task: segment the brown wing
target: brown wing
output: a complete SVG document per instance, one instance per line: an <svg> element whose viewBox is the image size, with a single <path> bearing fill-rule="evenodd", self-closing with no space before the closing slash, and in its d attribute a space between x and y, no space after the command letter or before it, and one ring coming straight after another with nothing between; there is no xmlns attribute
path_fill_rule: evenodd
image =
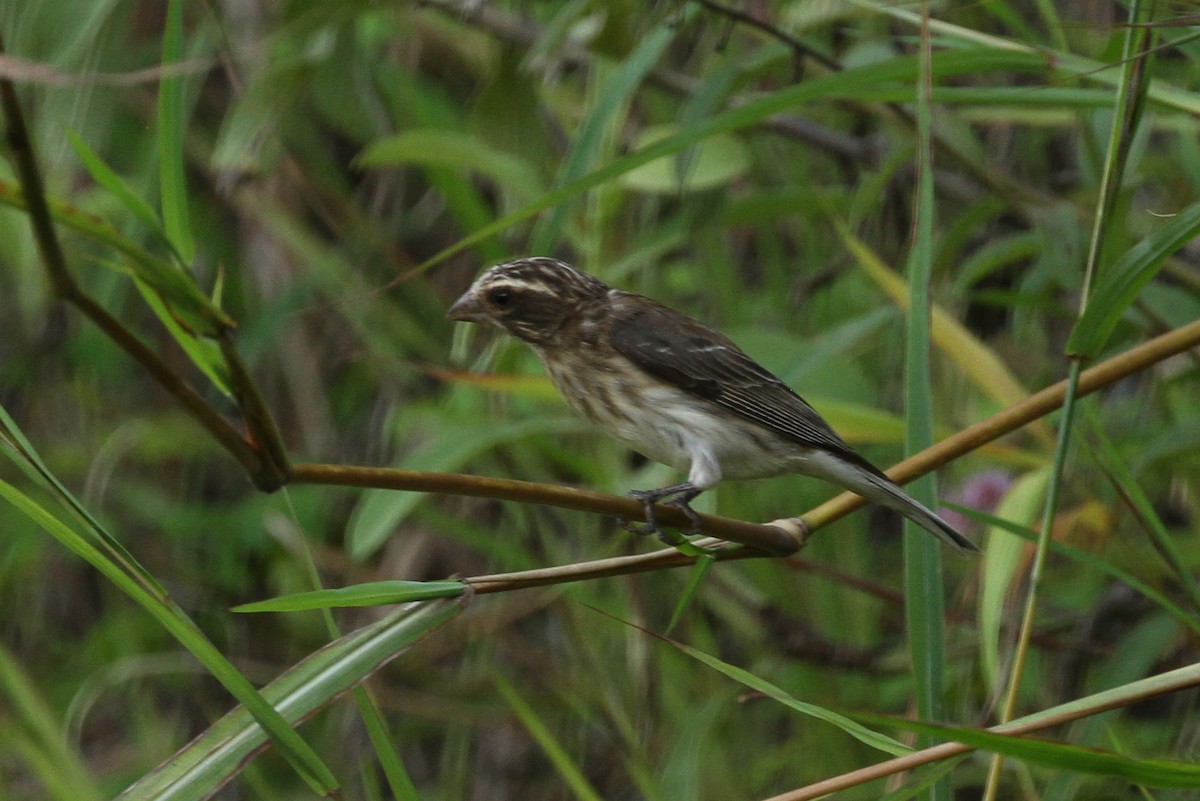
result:
<svg viewBox="0 0 1200 801"><path fill-rule="evenodd" d="M614 290L611 294L614 312L610 336L612 347L639 367L657 378L720 406L741 417L758 424L802 446L828 451L881 476L881 471L856 452L837 435L811 406L779 379L756 362L724 335L682 314L643 297Z"/></svg>

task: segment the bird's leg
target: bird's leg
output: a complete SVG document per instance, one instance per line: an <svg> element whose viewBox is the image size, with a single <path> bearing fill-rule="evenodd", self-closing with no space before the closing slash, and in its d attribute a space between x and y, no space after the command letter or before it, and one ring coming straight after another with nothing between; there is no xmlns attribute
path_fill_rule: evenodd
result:
<svg viewBox="0 0 1200 801"><path fill-rule="evenodd" d="M685 534L690 535L699 532L701 520L698 514L690 507L689 502L703 491L689 481L653 490L635 490L628 493L628 497L643 502L645 521L644 527L631 527L630 530L643 534L655 534L669 544L674 544L665 539L658 525L655 510L655 505L665 498L675 497L666 504L681 509L691 524Z"/></svg>

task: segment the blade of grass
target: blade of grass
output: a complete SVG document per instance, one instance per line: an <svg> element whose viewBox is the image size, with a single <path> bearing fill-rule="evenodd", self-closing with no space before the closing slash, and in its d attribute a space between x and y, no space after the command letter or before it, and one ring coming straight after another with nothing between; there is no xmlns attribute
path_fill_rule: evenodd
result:
<svg viewBox="0 0 1200 801"><path fill-rule="evenodd" d="M1200 665L1190 665L1102 691L1016 719L1008 723L992 727L987 731L1006 734L1025 734L1121 708L1161 695L1192 689L1200 684ZM774 796L767 801L812 801L840 791L968 752L971 747L957 743L944 743L937 746L897 757L811 784L803 788Z"/></svg>
<svg viewBox="0 0 1200 801"><path fill-rule="evenodd" d="M1122 568L1116 566L1085 550L1051 540L1050 550L1059 555L1065 556L1080 564L1085 565L1126 585L1151 600L1183 626L1200 636L1200 620L1175 603L1166 595ZM1039 538L1032 530L1006 519L949 503L962 514L1036 544Z"/></svg>
<svg viewBox="0 0 1200 801"><path fill-rule="evenodd" d="M263 688L262 694L286 721L294 725L335 700L366 677L460 613L462 606L453 602L439 601L409 605L378 621L342 637L320 649ZM240 706L216 722L192 742L126 789L118 798L122 801L202 801L241 771L247 761L266 745L266 737L253 716Z"/></svg>
<svg viewBox="0 0 1200 801"><path fill-rule="evenodd" d="M189 297L199 294L191 275L181 261L178 265L153 258L133 261L133 269L126 270L122 266L110 265L114 270L125 273L134 279L137 288L160 321L193 362L224 395L230 397L226 366L218 348L211 340L196 336L193 330L179 323L175 307L178 303L176 296L181 293ZM162 245L178 261L179 256L153 209L139 196L73 131L68 131L67 136L78 157L94 180L117 199ZM158 276L158 270L169 270L172 276ZM143 275L148 271L159 277L155 280ZM164 291L164 287L172 287L174 291Z"/></svg>
<svg viewBox="0 0 1200 801"><path fill-rule="evenodd" d="M176 604L166 597L152 594L69 526L11 484L0 480L0 496L66 547L94 566L119 589L129 595L206 667L210 672L235 698L239 699L262 726L283 755L311 788L320 795L327 795L337 790L337 779L311 749L241 673L236 670Z"/></svg>
<svg viewBox="0 0 1200 801"><path fill-rule="evenodd" d="M1101 85L1120 90L1126 79L1124 72L1119 67L1128 63L1128 57L1115 64L1078 55L1068 50L1050 50L1039 44L1030 44L972 29L941 20L930 20L930 28L939 35L939 43L949 48L968 48L967 52L982 48L1039 58L1042 62L1042 73L1048 67L1054 71L1054 77L1083 78ZM1189 89L1170 85L1164 81L1149 80L1146 87L1147 98L1165 107L1193 116L1200 115L1200 95ZM920 24L920 15L899 4L874 0L848 0L854 5L916 26ZM939 54L939 58L955 51L950 50ZM1135 30L1136 25L1127 29Z"/></svg>
<svg viewBox="0 0 1200 801"><path fill-rule="evenodd" d="M537 743L576 797L585 801L602 801L602 797L587 779L580 765L573 761L562 744L539 717L535 711L506 679L499 675L495 675L492 680L503 699Z"/></svg>
<svg viewBox="0 0 1200 801"><path fill-rule="evenodd" d="M386 76L379 79L379 84L394 94L393 103L397 109L404 108L406 116L411 115L419 128L455 131L463 125L459 110L444 97L405 71L389 71ZM469 175L462 175L461 166L441 167L430 164L426 166L427 177L462 230L470 236L486 226L494 217L493 209ZM505 252L501 244L481 237L474 240L476 255L487 263L496 263L504 258Z"/></svg>
<svg viewBox="0 0 1200 801"><path fill-rule="evenodd" d="M229 368L222 354L219 344L209 337L197 337L180 325L175 316L161 296L145 283L132 275L136 287L143 298L176 342L188 356L196 367L206 376L215 388L228 398L232 398L233 392L230 383Z"/></svg>
<svg viewBox="0 0 1200 801"><path fill-rule="evenodd" d="M995 352L939 306L933 305L931 309L931 338L940 350L948 355L978 389L1004 406L1011 406L1022 402L1029 394ZM913 309L909 291L903 279L886 265L861 239L856 237L841 221L833 220L845 244L867 275L902 308ZM1053 441L1053 435L1040 421L1031 426L1032 432L1047 445Z"/></svg>
<svg viewBox="0 0 1200 801"><path fill-rule="evenodd" d="M488 224L440 251L398 278L397 282L408 280L457 253L545 210L558 205L656 159L676 154L715 134L739 129L820 98L855 98L860 91L884 81L912 81L916 73L916 60L909 55L895 58L811 79L712 116L678 133L614 160L578 178L551 189L536 201ZM1007 70L1022 72L1038 71L1044 68L1044 61L1037 54L998 50L957 51L940 55L934 69L939 76Z"/></svg>
<svg viewBox="0 0 1200 801"><path fill-rule="evenodd" d="M368 145L354 160L355 166L370 167L402 165L411 163L460 171L478 172L526 202L544 192L535 167L524 159L494 148L468 134L445 130L425 129L407 131L377 140Z"/></svg>
<svg viewBox="0 0 1200 801"><path fill-rule="evenodd" d="M1092 228L1092 236L1082 279L1078 320L1085 317L1105 238L1104 231L1121 190L1121 181L1140 106L1140 97L1148 89L1148 75L1140 58L1151 36L1137 24L1141 18L1141 3L1135 0L1129 4L1129 27L1124 38L1124 66L1114 99L1114 109ZM1013 718L1030 647L1037 611L1040 586L1058 505L1058 496L1066 467L1075 411L1075 398L1083 361L1068 352L1067 391L1058 428L1058 439L1040 530L1014 655L1000 716L1002 724ZM984 794L984 801L994 801L999 793L1003 756L999 754L991 762Z"/></svg>
<svg viewBox="0 0 1200 801"><path fill-rule="evenodd" d="M0 451L38 483L73 519L74 525L53 514L12 484L0 481L0 496L66 547L92 565L119 589L131 597L203 664L230 693L248 708L299 775L318 793L326 794L336 789L337 782L332 773L306 743L252 685L220 652L156 581L49 471L4 409L0 406Z"/></svg>
<svg viewBox="0 0 1200 801"><path fill-rule="evenodd" d="M966 727L950 726L881 715L853 712L850 716L875 726L892 725L903 730L921 734L933 739L959 743L1053 769L1105 776L1119 777L1133 783L1151 787L1178 788L1200 788L1200 765L1188 762L1154 759L1136 759L1113 753L1062 743Z"/></svg>
<svg viewBox="0 0 1200 801"><path fill-rule="evenodd" d="M1120 192L1123 169L1139 116L1140 98L1149 86L1142 57L1150 40L1150 31L1136 24L1143 18L1140 0L1132 0L1128 12L1129 26L1125 31L1122 78L1118 84L1088 253L1083 273L1078 319L1086 315L1095 276L1099 268L1106 225L1111 216ZM1065 398L1059 424L1059 435L1020 627L1000 718L1003 724L1014 717L1038 607L1040 586L1053 528L1071 438L1082 359L1068 354L1070 360ZM984 794L984 801L993 801L998 796L1003 759L999 753L991 762Z"/></svg>
<svg viewBox="0 0 1200 801"><path fill-rule="evenodd" d="M193 277L171 262L156 256L97 217L69 204L47 198L48 210L54 222L67 227L92 240L113 248L127 258L133 274L155 290L166 303L179 322L192 332L199 335L213 335L224 329L235 325L234 320L219 308L200 290ZM27 211L25 195L20 189L0 180L0 204ZM113 262L101 259L96 263L113 268Z"/></svg>
<svg viewBox="0 0 1200 801"><path fill-rule="evenodd" d="M160 189L164 228L167 236L184 264L191 264L195 254L195 245L189 220L185 171L184 150L185 113L183 76L172 74L170 70L165 70L159 86L158 111L158 147L160 178ZM171 0L168 4L166 26L164 33L162 63L164 67L183 60L183 0Z"/></svg>
<svg viewBox="0 0 1200 801"><path fill-rule="evenodd" d="M928 27L928 3L923 1L918 100L916 104L916 181L912 245L908 260L908 285L909 307L905 346L905 453L912 456L933 444L932 377L930 360L932 299L930 290L934 252L934 185L932 171L932 53ZM945 718L945 615L940 544L907 517L904 522L904 586L909 658L914 676L917 712L924 720ZM936 479L931 472L908 484L907 492L930 508L936 508ZM930 785L927 797L932 801L949 800L951 792L948 779L942 778ZM927 734L921 741L925 746L932 742Z"/></svg>
<svg viewBox="0 0 1200 801"><path fill-rule="evenodd" d="M560 171L555 187L560 190L577 182L599 159L605 136L622 108L626 105L667 47L676 38L678 22L672 21L661 25L639 43L612 76L597 89L594 102L589 105L590 112L582 124ZM556 204L551 214L537 225L531 237L531 253L537 254L551 252L560 238L573 204L563 202ZM679 13L685 20L695 15L696 7L686 6Z"/></svg>
<svg viewBox="0 0 1200 801"><path fill-rule="evenodd" d="M169 246L170 242L165 233L158 215L147 202L127 185L74 130L66 130L66 135L70 144L86 170L94 181L110 193L137 219L153 234L161 238L162 243Z"/></svg>
<svg viewBox="0 0 1200 801"><path fill-rule="evenodd" d="M988 527L981 577L982 586L977 603L980 655L983 674L988 686L997 686L1000 679L1000 651L1003 625L1011 613L1010 601L1026 547L1021 539L1007 536L1007 528L993 525ZM1049 467L1044 467L1017 478L997 506L996 517L1010 521L1018 520L1022 526L1032 525L1044 500L1049 474ZM1031 533L1028 538L1036 542L1036 537Z"/></svg>
<svg viewBox="0 0 1200 801"><path fill-rule="evenodd" d="M382 712L365 682L354 688L353 693L355 703L390 790L395 801L419 801L419 796L409 773L392 740ZM308 543L302 533L303 527L295 508L292 495L288 488L284 488L289 513L296 532L303 565L309 583L317 592L323 589L320 574ZM343 635L330 611L326 608L321 615L331 640L341 639Z"/></svg>
<svg viewBox="0 0 1200 801"><path fill-rule="evenodd" d="M6 710L5 721L6 725L0 732L5 742L16 744L17 738L22 740L24 747L19 749L30 763L31 770L41 779L53 797L64 799L78 798L82 801L99 801L105 797L92 778L80 754L69 745L63 734L64 728L37 691L9 650L0 645L0 695L7 699L2 705Z"/></svg>
<svg viewBox="0 0 1200 801"><path fill-rule="evenodd" d="M1109 269L1089 301L1087 308L1074 325L1067 346L1068 353L1086 358L1096 357L1105 345L1125 312L1144 288L1157 274L1169 257L1200 235L1200 201L1186 207L1132 248Z"/></svg>
<svg viewBox="0 0 1200 801"><path fill-rule="evenodd" d="M394 580L364 583L340 588L314 590L291 594L272 599L235 606L231 611L242 613L275 612L288 612L338 608L386 605L447 597L457 597L463 595L468 589L464 583L457 581L414 581Z"/></svg>
<svg viewBox="0 0 1200 801"><path fill-rule="evenodd" d="M698 557L696 562L689 572L687 582L674 609L666 630L668 632L673 631L694 601L697 594L705 579L710 572L716 561L712 555L702 553Z"/></svg>
<svg viewBox="0 0 1200 801"><path fill-rule="evenodd" d="M755 691L760 693L796 711L835 726L850 736L868 746L892 755L910 754L912 749L895 740L855 722L847 714L800 700L778 686L756 675L685 644L665 638L660 639L700 662Z"/></svg>
<svg viewBox="0 0 1200 801"><path fill-rule="evenodd" d="M1086 420L1090 440L1089 447L1093 458L1149 535L1153 546L1175 575L1178 588L1191 604L1195 612L1200 612L1200 587L1152 504L1112 442L1104 433L1094 414L1088 414Z"/></svg>

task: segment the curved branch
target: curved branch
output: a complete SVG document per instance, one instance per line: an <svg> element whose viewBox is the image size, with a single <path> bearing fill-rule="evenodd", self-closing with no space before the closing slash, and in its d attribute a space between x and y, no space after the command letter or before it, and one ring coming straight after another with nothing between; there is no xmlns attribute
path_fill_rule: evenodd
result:
<svg viewBox="0 0 1200 801"><path fill-rule="evenodd" d="M630 499L587 490L499 478L387 468L351 467L317 464L295 464L292 478L295 483L353 486L442 493L520 501L610 515L633 520L642 519L641 505ZM694 543L703 547L718 546L713 555L722 560L787 555L801 548L808 535L867 503L863 498L847 491L799 518L789 518L762 525L702 514L703 532L750 547L719 548L719 543L704 541ZM887 473L899 483L907 482L1057 409L1064 400L1066 381L1053 385L896 465ZM563 566L465 578L476 593L491 593L690 565L695 560L672 548L641 554L603 559ZM1079 385L1079 397L1101 389L1166 359L1200 345L1200 320L1159 336L1083 371ZM674 507L658 507L661 519L674 525L687 525L687 519Z"/></svg>
<svg viewBox="0 0 1200 801"><path fill-rule="evenodd" d="M28 130L14 84L9 78L0 76L0 102L5 118L5 134L20 182L22 198L40 255L55 295L74 306L151 375L204 428L253 476L259 471L260 458L250 443L185 380L168 366L161 358L94 300L80 289L70 272L56 232L52 213L47 199ZM4 54L4 45L0 40L0 55Z"/></svg>
<svg viewBox="0 0 1200 801"><path fill-rule="evenodd" d="M886 471L891 478L902 485L1058 409L1064 401L1068 382L1063 380L1030 396L1023 401L997 413L910 457ZM1144 370L1170 357L1200 346L1200 320L1156 337L1093 366L1081 373L1076 397L1082 397ZM814 531L848 514L866 503L861 497L847 491L819 506L803 517L810 530Z"/></svg>
<svg viewBox="0 0 1200 801"><path fill-rule="evenodd" d="M293 483L322 484L417 491L512 500L609 515L628 520L642 520L645 514L642 503L629 498L570 487L499 478L439 472L317 464L294 464ZM793 553L803 545L802 523L794 520L780 520L766 526L709 515L700 515L702 531L727 541L749 546L763 555L779 556ZM659 520L685 529L691 522L678 508L658 505L656 512ZM677 553L672 549L662 553Z"/></svg>

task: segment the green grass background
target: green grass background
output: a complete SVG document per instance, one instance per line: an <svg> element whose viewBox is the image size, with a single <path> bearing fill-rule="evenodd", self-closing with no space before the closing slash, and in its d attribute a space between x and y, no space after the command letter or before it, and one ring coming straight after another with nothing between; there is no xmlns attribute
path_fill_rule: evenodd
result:
<svg viewBox="0 0 1200 801"><path fill-rule="evenodd" d="M446 321L443 311L485 265L528 253L556 255L718 326L810 400L857 447L880 464L965 427L1092 362L1200 320L1198 48L1188 6L1015 2L932 5L923 35L919 7L862 1L730 4L756 27L714 3L565 2L205 3L32 0L0 7L1 74L15 85L70 272L83 290L232 420L231 367L209 335L227 327L293 460L471 473L623 493L676 480L572 419L525 348ZM980 726L1127 687L1123 704L1043 734L1105 753L996 741L958 762L852 786L839 797L1194 798L1197 772L1153 760L1196 761L1195 693L1173 692L1139 703L1142 680L1198 662L1197 492L1200 487L1200 383L1193 349L945 467L925 490L1075 549L1037 547L977 515L964 522L986 553L964 560L903 540L898 520L870 508L818 531L798 557L717 564L695 588L686 569L627 575L404 608L243 615L230 607L312 589L521 571L652 549L605 517L510 501L294 484L269 495L104 333L55 295L30 229L12 147L0 164L0 402L5 411L0 512L0 798L303 798L339 786L343 798L763 799L881 761L894 746L825 709ZM802 513L834 493L819 482L792 477L722 486L696 503L701 510L756 523ZM258 754L250 717L224 717L255 685L282 716L257 708L276 745ZM686 603L671 634L721 667L660 641L682 598ZM955 328L908 312L922 291ZM1028 660L1013 659L1021 621L1029 620ZM910 745L917 741L885 721L859 721Z"/></svg>

